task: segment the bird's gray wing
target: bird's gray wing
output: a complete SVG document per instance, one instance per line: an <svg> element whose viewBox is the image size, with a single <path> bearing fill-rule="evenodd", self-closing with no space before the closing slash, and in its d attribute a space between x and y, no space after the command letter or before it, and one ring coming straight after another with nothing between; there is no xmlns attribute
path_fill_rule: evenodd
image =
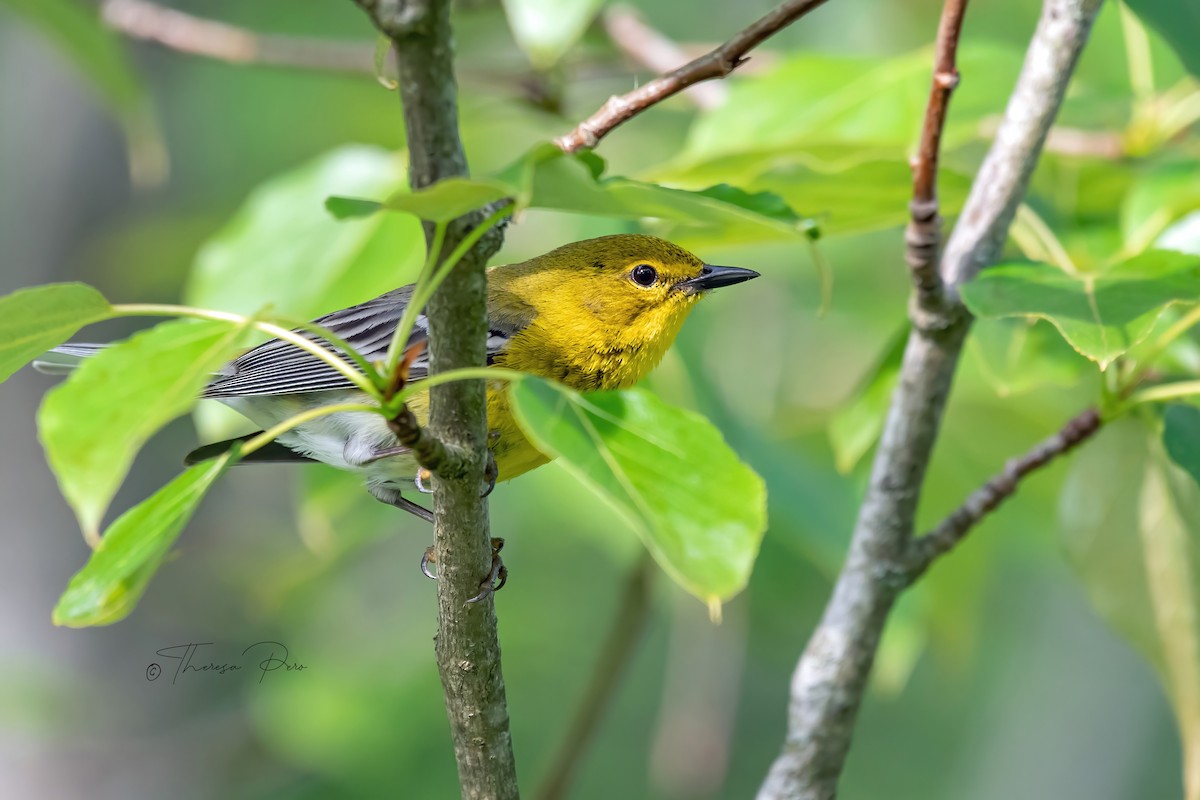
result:
<svg viewBox="0 0 1200 800"><path fill-rule="evenodd" d="M322 360L288 342L273 339L247 352L224 367L203 392L205 398L220 398L279 395L352 388L353 384L341 373ZM328 329L369 362L381 361L385 356L393 334L412 296L412 285L392 291L361 304L326 315L314 321ZM405 348L428 339L428 321L424 313L418 313ZM495 330L488 334L488 363L507 345L510 332ZM409 380L418 380L428 375L428 352L422 352L409 367ZM300 333L354 366L339 348L311 333Z"/></svg>

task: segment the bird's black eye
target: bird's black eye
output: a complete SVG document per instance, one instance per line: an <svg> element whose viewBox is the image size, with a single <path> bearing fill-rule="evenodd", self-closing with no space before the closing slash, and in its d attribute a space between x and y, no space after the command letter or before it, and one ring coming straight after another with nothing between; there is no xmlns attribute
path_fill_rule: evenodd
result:
<svg viewBox="0 0 1200 800"><path fill-rule="evenodd" d="M643 287L650 287L657 281L658 277L657 271L650 264L639 264L632 271L631 276L634 282Z"/></svg>

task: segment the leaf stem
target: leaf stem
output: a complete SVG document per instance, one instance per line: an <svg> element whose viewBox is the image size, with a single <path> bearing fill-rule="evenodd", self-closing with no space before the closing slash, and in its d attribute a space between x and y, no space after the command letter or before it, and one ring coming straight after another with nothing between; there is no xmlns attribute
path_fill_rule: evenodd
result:
<svg viewBox="0 0 1200 800"><path fill-rule="evenodd" d="M1200 380L1176 382L1152 387L1132 394L1121 407L1122 411L1135 406L1147 403L1200 394Z"/></svg>
<svg viewBox="0 0 1200 800"><path fill-rule="evenodd" d="M383 376L384 382L391 384L390 377L398 367L418 314L422 311L432 292L422 291L434 279L437 261L440 256L447 230L447 222L435 222L433 237L429 244L425 263L389 345Z"/></svg>
<svg viewBox="0 0 1200 800"><path fill-rule="evenodd" d="M357 387L371 396L381 399L381 394L372 381L341 358L312 341L292 331L269 322L254 319L252 324L257 329L308 352L341 373ZM164 304L122 304L112 306L117 316L171 316L195 318L239 324L243 324L251 318L244 315L185 306Z"/></svg>

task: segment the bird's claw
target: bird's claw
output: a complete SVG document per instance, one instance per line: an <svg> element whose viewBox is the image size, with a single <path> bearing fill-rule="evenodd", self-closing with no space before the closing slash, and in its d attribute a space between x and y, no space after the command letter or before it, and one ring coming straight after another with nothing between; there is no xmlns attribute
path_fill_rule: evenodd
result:
<svg viewBox="0 0 1200 800"><path fill-rule="evenodd" d="M433 488L427 484L432 479L432 475L431 471L422 467L418 470L414 479L414 483L419 492L425 494L429 494L433 493Z"/></svg>
<svg viewBox="0 0 1200 800"><path fill-rule="evenodd" d="M481 495L481 498L487 498L492 492L496 485L498 477L498 468L492 451L488 449L484 477L487 486Z"/></svg>
<svg viewBox="0 0 1200 800"><path fill-rule="evenodd" d="M437 580L437 576L429 570L429 565L436 562L435 548L431 544L424 552L420 564L420 568L423 575L432 580Z"/></svg>
<svg viewBox="0 0 1200 800"><path fill-rule="evenodd" d="M480 584L480 592L475 596L465 601L470 604L476 603L492 595L505 585L508 574L507 568L503 563L500 553L506 540L497 537L492 539L492 564L489 573Z"/></svg>

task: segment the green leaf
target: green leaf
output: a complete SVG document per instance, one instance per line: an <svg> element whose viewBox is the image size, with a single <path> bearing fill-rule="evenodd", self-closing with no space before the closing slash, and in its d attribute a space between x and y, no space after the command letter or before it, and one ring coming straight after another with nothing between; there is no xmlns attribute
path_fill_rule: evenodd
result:
<svg viewBox="0 0 1200 800"><path fill-rule="evenodd" d="M667 168L676 172L698 167L718 157L745 154L755 162L744 166L759 171L792 155L802 157L816 147L837 143L863 148L896 148L900 154L914 143L920 130L928 97L932 59L930 50L926 48L883 61L877 58L807 53L785 59L764 74L730 81L729 102L701 116L692 128L678 163ZM966 42L959 52L959 70L963 77L952 102L943 145L948 148L979 136L979 121L1001 108L1020 68L1021 56L1016 50ZM895 159L904 165L906 158Z"/></svg>
<svg viewBox="0 0 1200 800"><path fill-rule="evenodd" d="M302 321L373 298L414 278L424 259L424 234L418 221L406 215L384 214L344 221L332 218L323 205L329 196L384 197L405 184L402 160L395 154L375 147L355 146L336 149L290 172L275 177L255 189L230 222L199 251L185 295L188 305L251 314L270 302L273 312Z"/></svg>
<svg viewBox="0 0 1200 800"><path fill-rule="evenodd" d="M63 383L48 392L39 413L38 425L48 459L63 492L89 538L95 534L110 503L141 446L165 424L189 410L213 372L233 354L249 328L249 322L237 326L222 322L171 321L137 334L87 360Z"/></svg>
<svg viewBox="0 0 1200 800"><path fill-rule="evenodd" d="M0 381L4 380L34 358L64 342L82 327L112 316L112 307L98 291L88 285L77 283L61 283L22 289L0 298Z"/></svg>
<svg viewBox="0 0 1200 800"><path fill-rule="evenodd" d="M1200 162L1189 161L1158 166L1136 180L1126 195L1121 206L1121 230L1127 246L1135 252L1150 246L1173 222L1190 212L1200 208Z"/></svg>
<svg viewBox="0 0 1200 800"><path fill-rule="evenodd" d="M875 443L881 434L887 409L898 375L909 332L907 323L893 336L885 354L871 369L848 405L835 414L826 430L834 453L836 466L839 472L848 473Z"/></svg>
<svg viewBox="0 0 1200 800"><path fill-rule="evenodd" d="M1046 386L1076 386L1085 364L1050 324L1037 320L1018 318L1017 319L979 320L972 326L968 343L973 355L973 363L999 396L1008 397L1024 393Z"/></svg>
<svg viewBox="0 0 1200 800"><path fill-rule="evenodd" d="M1128 0L1128 6L1144 21L1153 28L1169 43L1185 66L1194 75L1200 78L1200 37L1196 36L1200 28L1200 5L1192 0Z"/></svg>
<svg viewBox="0 0 1200 800"><path fill-rule="evenodd" d="M1194 406L1181 404L1171 404L1166 407L1164 414L1163 444L1172 461L1200 484L1200 410Z"/></svg>
<svg viewBox="0 0 1200 800"><path fill-rule="evenodd" d="M207 490L234 459L231 454L191 467L149 498L121 515L107 530L85 567L72 578L54 610L52 619L55 625L79 628L116 623L130 613Z"/></svg>
<svg viewBox="0 0 1200 800"><path fill-rule="evenodd" d="M395 193L384 202L383 206L389 209L409 212L423 219L439 222L448 222L507 196L513 193L513 188L506 183L498 180L457 178L453 177L441 180L427 188L416 191L403 191Z"/></svg>
<svg viewBox="0 0 1200 800"><path fill-rule="evenodd" d="M660 565L680 585L711 605L730 598L746 586L766 525L766 495L763 480L728 447L715 427L695 413L668 406L645 390L581 394L551 382L528 377L510 387L511 404L523 431L541 451L557 457L565 468L612 505L630 522Z"/></svg>
<svg viewBox="0 0 1200 800"><path fill-rule="evenodd" d="M1169 463L1151 432L1140 421L1125 419L1112 424L1087 446L1073 466L1062 495L1060 514L1065 546L1094 606L1115 629L1131 641L1156 669L1174 709L1183 739L1185 775L1200 769L1200 587L1200 540L1200 487ZM1200 787L1190 786L1186 795L1193 799Z"/></svg>
<svg viewBox="0 0 1200 800"><path fill-rule="evenodd" d="M515 41L538 70L548 68L560 59L581 37L605 0L502 0Z"/></svg>
<svg viewBox="0 0 1200 800"><path fill-rule="evenodd" d="M1200 295L1200 256L1160 250L1149 251L1096 274L1070 275L1043 263L1003 264L984 270L976 279L962 288L962 298L973 314L987 318L1022 316L1046 319L1052 323L1076 350L1103 368L1147 336L1166 307L1177 302L1195 302Z"/></svg>

